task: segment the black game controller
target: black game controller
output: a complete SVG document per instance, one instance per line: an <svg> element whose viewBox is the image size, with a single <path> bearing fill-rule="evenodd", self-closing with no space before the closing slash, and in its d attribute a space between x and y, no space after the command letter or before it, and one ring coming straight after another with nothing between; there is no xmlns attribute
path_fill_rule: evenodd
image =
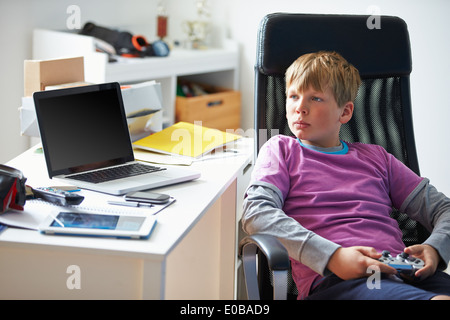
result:
<svg viewBox="0 0 450 320"><path fill-rule="evenodd" d="M421 259L410 256L404 252L398 254L396 258L392 257L389 251L386 250L382 251L382 256L378 260L396 269L399 274L409 277L414 277L415 272L420 269L424 267L424 263Z"/></svg>

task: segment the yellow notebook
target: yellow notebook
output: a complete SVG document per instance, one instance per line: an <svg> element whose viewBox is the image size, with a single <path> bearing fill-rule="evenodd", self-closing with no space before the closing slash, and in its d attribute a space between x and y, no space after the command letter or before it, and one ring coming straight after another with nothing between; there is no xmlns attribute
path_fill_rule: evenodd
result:
<svg viewBox="0 0 450 320"><path fill-rule="evenodd" d="M176 155L187 156L197 158L215 149L223 146L230 142L234 141L242 137L236 134L225 132L215 129L208 128L203 126L185 122L179 122L175 124L151 135L134 142L133 145L134 147L161 153Z"/></svg>

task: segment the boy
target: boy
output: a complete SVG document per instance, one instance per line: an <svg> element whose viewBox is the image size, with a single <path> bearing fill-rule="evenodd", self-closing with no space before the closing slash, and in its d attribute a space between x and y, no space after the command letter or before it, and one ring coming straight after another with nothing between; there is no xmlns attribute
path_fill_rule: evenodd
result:
<svg viewBox="0 0 450 320"><path fill-rule="evenodd" d="M450 299L450 276L437 269L446 265L450 258L450 200L430 185L428 180L418 176L379 146L357 143L347 143L339 139L340 126L351 119L360 79L358 71L341 56L333 52L319 52L301 56L286 70L286 116L291 130L297 138L279 135L272 138L261 148L244 201L243 228L248 234L259 233L269 234L278 238L287 249L291 259L293 277L299 292L299 299L419 299ZM404 248L397 222L389 216L392 205L434 231L424 244ZM409 284L394 275L396 270L378 261L382 250L388 250L394 256L403 251L424 260L426 266L414 275L422 281L415 281ZM380 289L369 290L366 279L377 267L382 273Z"/></svg>

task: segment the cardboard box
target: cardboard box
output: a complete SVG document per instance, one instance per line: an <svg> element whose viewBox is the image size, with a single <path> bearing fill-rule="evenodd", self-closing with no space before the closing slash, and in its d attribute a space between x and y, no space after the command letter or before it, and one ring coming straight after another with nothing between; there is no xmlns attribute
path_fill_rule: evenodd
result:
<svg viewBox="0 0 450 320"><path fill-rule="evenodd" d="M215 93L193 97L176 97L176 122L182 121L194 123L194 121L202 121L202 125L206 127L218 129L224 131L231 129L235 130L240 128L241 96L240 92L222 88L215 88L212 90L210 89L207 91Z"/></svg>
<svg viewBox="0 0 450 320"><path fill-rule="evenodd" d="M63 84L65 83L80 82L84 81L84 61L83 57L73 57L75 58L70 58L46 60L24 60L24 97L31 96L35 92L44 90L46 86Z"/></svg>

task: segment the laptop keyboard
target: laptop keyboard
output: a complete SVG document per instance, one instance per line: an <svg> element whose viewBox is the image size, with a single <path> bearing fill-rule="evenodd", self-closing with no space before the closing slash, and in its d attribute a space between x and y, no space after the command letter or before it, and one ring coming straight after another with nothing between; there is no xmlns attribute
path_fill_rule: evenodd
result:
<svg viewBox="0 0 450 320"><path fill-rule="evenodd" d="M138 163L127 164L127 165L110 168L84 173L76 174L68 176L72 179L79 180L92 183L99 183L133 176L165 170L165 168L147 165L145 165Z"/></svg>

